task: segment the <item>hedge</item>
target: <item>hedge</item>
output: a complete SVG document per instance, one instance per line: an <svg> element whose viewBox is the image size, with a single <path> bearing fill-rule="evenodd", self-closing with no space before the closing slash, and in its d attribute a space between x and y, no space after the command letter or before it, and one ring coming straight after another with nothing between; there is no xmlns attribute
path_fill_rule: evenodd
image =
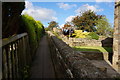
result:
<svg viewBox="0 0 120 80"><path fill-rule="evenodd" d="M29 38L29 41L32 54L34 54L38 46L39 41L42 35L44 34L42 33L44 29L43 27L43 24L39 21L34 20L34 18L26 14L25 14L23 15L22 16L22 20L24 24L24 28L28 34Z"/></svg>

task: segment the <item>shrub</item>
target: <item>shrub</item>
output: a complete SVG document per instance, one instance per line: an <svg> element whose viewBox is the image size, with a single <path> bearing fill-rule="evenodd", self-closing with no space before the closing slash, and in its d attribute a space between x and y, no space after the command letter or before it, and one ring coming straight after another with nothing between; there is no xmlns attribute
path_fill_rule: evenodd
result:
<svg viewBox="0 0 120 80"><path fill-rule="evenodd" d="M99 38L99 37L95 32L91 32L88 34L88 38L94 39L98 40Z"/></svg>
<svg viewBox="0 0 120 80"><path fill-rule="evenodd" d="M74 36L77 38L85 38L94 39L98 40L99 38L99 37L96 33L92 32L82 32L82 30L76 30L74 31L76 32L71 35Z"/></svg>
<svg viewBox="0 0 120 80"><path fill-rule="evenodd" d="M75 33L73 34L71 34L77 38L86 38L89 33L90 32L82 32L82 30L75 30Z"/></svg>
<svg viewBox="0 0 120 80"><path fill-rule="evenodd" d="M49 30L48 26L47 28L45 28L46 31L50 31Z"/></svg>

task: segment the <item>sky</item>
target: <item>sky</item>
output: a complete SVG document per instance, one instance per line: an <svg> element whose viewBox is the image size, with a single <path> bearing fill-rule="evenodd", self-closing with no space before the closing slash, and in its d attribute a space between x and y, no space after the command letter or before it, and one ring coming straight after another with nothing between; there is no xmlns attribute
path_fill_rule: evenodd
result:
<svg viewBox="0 0 120 80"><path fill-rule="evenodd" d="M42 22L45 27L48 27L49 24L47 24L51 21L56 21L62 29L63 25L67 22L70 22L75 16L80 15L80 12L85 12L87 10L91 10L95 12L96 14L101 15L105 15L107 18L109 22L112 26L114 23L114 2L111 0L97 0L90 2L85 1L87 2L78 1L80 2L75 1L77 2L71 0L71 3L70 0L68 1L70 2L59 2L61 1L55 2L54 0L50 2L41 2L37 1L37 2L28 0L26 1L25 2L25 8L22 13L23 14L27 13L27 14L31 16L36 20L38 20ZM109 1L111 2L108 2Z"/></svg>

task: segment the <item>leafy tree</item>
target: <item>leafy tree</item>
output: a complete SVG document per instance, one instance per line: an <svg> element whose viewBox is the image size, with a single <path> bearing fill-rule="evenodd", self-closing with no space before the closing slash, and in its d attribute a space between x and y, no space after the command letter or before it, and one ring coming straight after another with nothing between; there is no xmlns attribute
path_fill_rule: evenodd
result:
<svg viewBox="0 0 120 80"><path fill-rule="evenodd" d="M68 22L64 24L64 28L73 26Z"/></svg>
<svg viewBox="0 0 120 80"><path fill-rule="evenodd" d="M112 36L113 34L113 29L108 21L106 17L102 17L102 18L97 20L97 24L96 26L97 30L96 33L100 35L108 36Z"/></svg>
<svg viewBox="0 0 120 80"><path fill-rule="evenodd" d="M22 11L23 9L24 11L25 6L25 2L3 2L2 5L2 38L6 38L18 33L19 31L20 26L21 22L20 24L20 19ZM14 32L13 30L14 28Z"/></svg>
<svg viewBox="0 0 120 80"><path fill-rule="evenodd" d="M48 29L51 30L55 27L58 27L58 23L55 21L50 21L52 22L48 23L49 24Z"/></svg>
<svg viewBox="0 0 120 80"><path fill-rule="evenodd" d="M74 25L75 26L80 27L78 28L84 31L92 32L96 31L96 28L95 27L97 22L96 22L100 17L101 19L102 15L98 15L94 12L90 10L87 11L83 13L81 14L83 15L79 15L74 18L73 18L72 22Z"/></svg>

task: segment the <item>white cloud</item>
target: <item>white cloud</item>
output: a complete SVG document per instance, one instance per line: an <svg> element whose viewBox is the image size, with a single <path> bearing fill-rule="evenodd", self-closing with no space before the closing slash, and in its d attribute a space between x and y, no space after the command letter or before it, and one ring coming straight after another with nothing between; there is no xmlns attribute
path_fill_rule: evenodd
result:
<svg viewBox="0 0 120 80"><path fill-rule="evenodd" d="M71 22L72 20L75 16L70 16L66 18L65 22Z"/></svg>
<svg viewBox="0 0 120 80"><path fill-rule="evenodd" d="M67 10L77 6L76 4L70 4L72 5L63 3L61 3L56 4L60 7L58 8L61 8L65 10Z"/></svg>
<svg viewBox="0 0 120 80"><path fill-rule="evenodd" d="M33 4L31 2L27 1L25 1L25 7L28 8L32 8L33 6Z"/></svg>
<svg viewBox="0 0 120 80"><path fill-rule="evenodd" d="M25 5L26 9L22 12L22 14L26 13L31 16L37 20L46 21L52 21L52 20L56 21L57 19L57 17L55 17L56 13L56 12L51 9L44 8L40 7L34 6L33 5L31 2L25 1Z"/></svg>
<svg viewBox="0 0 120 80"><path fill-rule="evenodd" d="M91 11L98 12L103 11L103 9L100 9L99 6L95 5L92 5L86 4L82 6L81 6L76 10L75 11L78 15L80 12L84 12L88 10L93 10Z"/></svg>
<svg viewBox="0 0 120 80"><path fill-rule="evenodd" d="M60 28L64 27L64 24L62 24L59 26Z"/></svg>
<svg viewBox="0 0 120 80"><path fill-rule="evenodd" d="M114 0L94 0L97 2L114 2Z"/></svg>

